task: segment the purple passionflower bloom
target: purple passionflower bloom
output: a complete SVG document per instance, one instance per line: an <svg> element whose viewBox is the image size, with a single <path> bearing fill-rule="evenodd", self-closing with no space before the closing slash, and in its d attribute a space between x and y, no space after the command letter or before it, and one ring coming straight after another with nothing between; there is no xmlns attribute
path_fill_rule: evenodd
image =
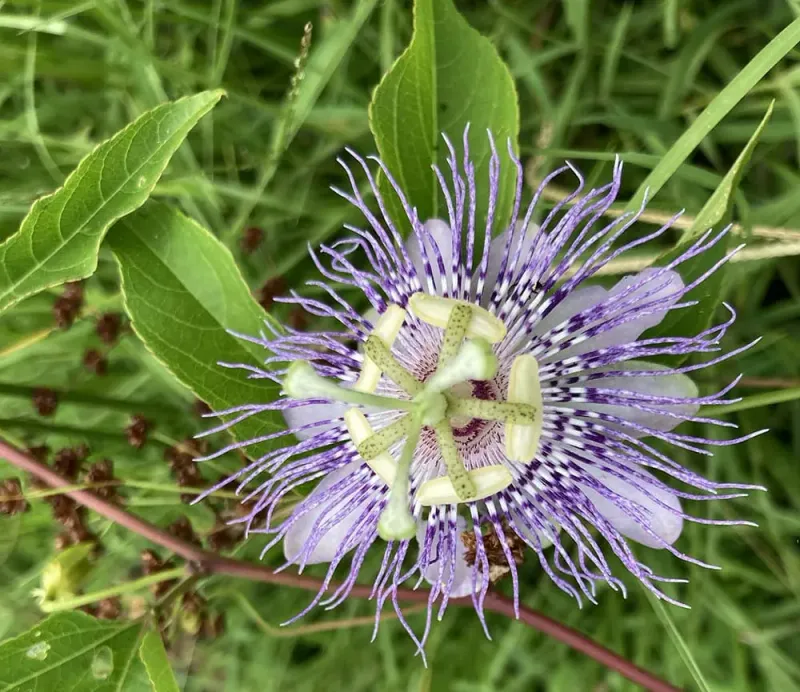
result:
<svg viewBox="0 0 800 692"><path fill-rule="evenodd" d="M603 553L609 548L649 591L676 604L657 584L676 580L656 575L635 556L630 541L670 552L680 559L705 566L675 547L685 521L727 524L688 515L681 501L739 497L726 491L755 487L713 482L682 466L651 444L651 439L705 455L704 445L729 445L751 436L725 441L672 432L683 421L734 425L697 415L701 406L723 403L734 382L717 393L701 396L688 374L743 351L719 355L719 343L735 318L731 307L728 321L691 337L642 337L672 310L692 308L685 296L726 260L688 284L680 277L680 265L720 242L726 232L701 234L677 259L624 278L609 289L589 282L612 259L665 233L669 225L614 247L643 211L625 215L598 230L595 225L614 202L620 188L622 164L616 161L611 183L583 194L584 179L569 163L546 178L526 209L522 207L523 167L509 144L508 153L516 172L516 194L509 226L494 233L500 159L492 141L486 222L475 215L478 187L464 132L462 161L447 138L449 172L434 167L446 204L447 219L421 220L382 161L371 156L402 203L411 234L403 238L399 219L392 219L366 161L348 150L370 183L378 211L370 210L347 163L341 161L353 191L334 190L363 213L366 227L348 226L350 237L310 252L324 280L308 282L332 298L328 303L294 294L285 300L342 325L337 331L303 332L267 323L269 334L239 336L262 345L270 354L263 369L241 364L224 364L282 384L284 396L274 403L240 406L215 415L231 416L217 431L264 411L282 410L287 429L230 446L218 453L287 436L286 445L269 452L220 485L236 480L243 495L257 477L264 480L245 495L253 510L245 519L248 533L272 536L265 550L281 541L288 565L329 564L327 584L341 562L350 566L344 582L323 602L331 607L345 600L371 547L384 552L373 590L379 610L388 598L397 606L397 588L407 580L430 583L429 612L440 599L440 617L450 598L470 596L483 623L483 598L497 573L511 573L515 602L520 598L516 564L525 548L558 587L578 599L594 600L598 581L625 592ZM578 178L577 189L536 224L531 221L542 190L555 176L570 172ZM707 362L673 367L657 363L659 357L714 353ZM317 484L288 514L276 514L302 485ZM356 311L349 303L359 291L372 307ZM325 586L298 618L325 597Z"/></svg>

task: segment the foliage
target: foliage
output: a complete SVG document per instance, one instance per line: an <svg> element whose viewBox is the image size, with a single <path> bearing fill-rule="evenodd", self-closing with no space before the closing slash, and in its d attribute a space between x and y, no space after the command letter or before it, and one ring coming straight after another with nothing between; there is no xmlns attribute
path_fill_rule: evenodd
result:
<svg viewBox="0 0 800 692"><path fill-rule="evenodd" d="M646 559L659 572L690 579L680 596L694 608L686 613L654 602L631 583L627 600L601 589L599 605L579 610L530 561L521 567L526 603L590 635L680 687L718 690L800 690L798 617L800 578L798 499L800 286L795 256L800 252L800 101L797 65L800 24L793 4L687 0L629 4L564 0L542 2L417 0L416 9L397 0L237 2L233 0L74 3L28 0L0 6L0 239L0 436L21 446L90 447L71 480L114 497L155 523L241 558L256 560L262 546L223 526L236 512L229 493L218 491L200 505L187 504L209 483L243 464L235 452L195 467L191 437L209 425L192 408L195 396L217 408L273 399L278 386L217 368L217 360L259 364L262 350L230 335L227 330L256 334L270 318L300 326L296 313L273 298L290 290L321 291L302 282L317 273L306 247L334 237L353 214L328 188L347 185L334 160L345 145L367 154L376 148L398 175L422 217L442 213L429 164L443 161L442 128L456 141L468 121L480 180L488 174L486 127L492 127L504 159L506 136L522 156L532 186L568 156L586 172L589 184L606 181L616 152L627 162L622 198L634 209L648 188L654 201L634 232L644 234L682 208L682 230L635 259L640 265L668 261L675 246L734 221L730 242L751 241L739 258L699 295L699 322L665 322L667 333L690 332L711 320L723 298L740 314L727 347L764 337L758 346L733 361L716 366L701 387L713 391L743 371L746 399L725 412L746 433L769 425L774 432L738 448L721 448L711 460L677 459L719 480L764 484L769 493L693 509L703 518L756 520L760 529L687 526L678 548L723 566L713 573L655 552ZM74 515L26 477L22 484L30 512L0 517L0 689L253 690L370 689L632 689L629 683L519 624L489 616L490 642L471 613L452 610L434 627L424 670L398 622L386 621L370 646L371 605L353 601L284 629L276 626L308 603L305 593L213 577L182 582L176 594L158 571L176 567L165 554L140 555L147 542L93 515ZM99 547L80 583L93 616L70 609L44 618L32 594L52 557L55 534L59 545L95 539ZM235 432L250 437L280 430L280 420L266 416L240 425ZM53 414L38 416L32 402L37 386L59 391ZM568 194L560 177L541 201L540 216ZM310 53L295 66L307 22L313 23ZM510 178L505 178L499 213L505 219L510 211ZM120 336L110 336L110 315L125 313ZM20 476L9 464L1 463L0 480ZM85 278L82 292L63 283ZM231 441L214 434L213 450ZM60 606L71 605L71 581ZM688 267L696 277L708 264Z"/></svg>

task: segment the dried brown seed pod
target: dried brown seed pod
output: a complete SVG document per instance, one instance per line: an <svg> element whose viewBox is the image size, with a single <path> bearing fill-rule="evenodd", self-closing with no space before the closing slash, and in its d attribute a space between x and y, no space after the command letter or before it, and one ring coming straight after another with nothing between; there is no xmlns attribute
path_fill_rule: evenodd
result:
<svg viewBox="0 0 800 692"><path fill-rule="evenodd" d="M267 311L271 308L274 303L274 299L285 291L286 287L286 283L283 277L277 276L266 281L259 290L257 295L257 299L260 305Z"/></svg>
<svg viewBox="0 0 800 692"><path fill-rule="evenodd" d="M264 237L264 233L262 229L254 226L252 226L245 229L241 238L241 248L246 254L250 254L257 250L263 241Z"/></svg>
<svg viewBox="0 0 800 692"><path fill-rule="evenodd" d="M96 324L96 332L99 338L107 345L113 345L117 340L120 332L121 324L121 316L117 313L104 313L98 317Z"/></svg>
<svg viewBox="0 0 800 692"><path fill-rule="evenodd" d="M170 534L183 541L191 544L197 547L201 547L200 541L195 533L191 523L187 517L183 516L171 523L167 529Z"/></svg>
<svg viewBox="0 0 800 692"><path fill-rule="evenodd" d="M33 390L32 397L33 404L38 414L42 416L50 416L55 412L58 404L58 398L56 393L51 389L43 387L38 387Z"/></svg>
<svg viewBox="0 0 800 692"><path fill-rule="evenodd" d="M148 433L151 427L151 422L141 415L137 414L132 417L130 424L125 429L126 437L130 445L138 449L142 447L146 442Z"/></svg>
<svg viewBox="0 0 800 692"><path fill-rule="evenodd" d="M495 582L511 571L502 540L492 524L483 535L483 543L489 567L489 576L491 583ZM504 522L502 526L505 544L515 564L521 564L524 559L525 544L522 538L518 535ZM477 555L477 539L474 531L468 530L461 533L461 539L465 547L464 559L468 565L472 566L475 562Z"/></svg>
<svg viewBox="0 0 800 692"><path fill-rule="evenodd" d="M92 484L105 484L114 481L113 468L113 463L109 458L93 463L88 469L85 476L86 482ZM100 497L109 501L114 502L119 500L116 486L112 485L103 485L100 487L93 488L93 492Z"/></svg>
<svg viewBox="0 0 800 692"><path fill-rule="evenodd" d="M85 368L99 376L102 376L106 374L108 365L107 360L103 354L99 350L91 348L86 350L83 357L83 364Z"/></svg>
<svg viewBox="0 0 800 692"><path fill-rule="evenodd" d="M9 478L0 483L0 514L10 516L22 513L28 510L29 506L28 502L24 499L21 482L15 478Z"/></svg>

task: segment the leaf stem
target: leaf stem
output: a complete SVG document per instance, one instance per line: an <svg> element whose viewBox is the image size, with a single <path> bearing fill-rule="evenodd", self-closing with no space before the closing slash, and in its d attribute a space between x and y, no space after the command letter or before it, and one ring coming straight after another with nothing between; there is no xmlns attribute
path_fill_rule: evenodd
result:
<svg viewBox="0 0 800 692"><path fill-rule="evenodd" d="M154 584L187 576L187 568L184 566L158 572L141 578L102 590L66 599L61 599L54 601L47 601L40 604L41 610L46 613L53 613L66 610L72 610L107 598L137 591Z"/></svg>
<svg viewBox="0 0 800 692"><path fill-rule="evenodd" d="M85 490L73 490L64 493L81 504L116 523L187 560L193 570L201 573L214 574L304 589L317 592L325 585L321 580L309 576L276 573L267 567L210 553L177 538L156 526ZM515 601L490 590L483 601L484 608L510 618L517 618L527 625L579 651L641 686L654 692L681 692L678 688L652 674L575 630L521 604L517 612ZM52 487L60 488L69 484L67 480L45 465L5 441L0 440L0 455L17 468L32 474ZM425 590L398 588L396 594L399 600L417 603L428 603L429 593ZM350 597L368 599L372 598L372 586L353 584ZM450 599L449 604L465 607L473 607L472 598ZM328 590L336 590L341 585L333 580L326 585Z"/></svg>

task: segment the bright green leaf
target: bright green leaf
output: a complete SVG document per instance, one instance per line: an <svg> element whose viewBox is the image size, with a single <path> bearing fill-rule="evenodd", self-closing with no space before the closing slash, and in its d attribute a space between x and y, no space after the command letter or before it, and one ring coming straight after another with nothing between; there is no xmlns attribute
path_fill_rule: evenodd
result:
<svg viewBox="0 0 800 692"><path fill-rule="evenodd" d="M233 336L225 330L255 335L262 331L266 315L253 298L230 253L211 233L178 211L151 200L143 207L121 221L109 234L108 241L119 263L125 305L135 331L154 355L168 367L177 378L217 411L242 404L270 401L277 397L278 386L267 380L248 380L244 371L219 367L219 361L259 365L268 354L263 348ZM248 439L276 431L284 426L278 416L259 415L237 424L235 433L239 439Z"/></svg>
<svg viewBox="0 0 800 692"><path fill-rule="evenodd" d="M30 630L0 645L0 689L4 692L36 690L57 690L61 692L106 692L123 689L130 674L144 625L140 621L121 624L115 622L97 620L83 613L74 611L54 615Z"/></svg>
<svg viewBox="0 0 800 692"><path fill-rule="evenodd" d="M664 254L655 264L662 266L673 260L687 250L689 244L711 228L715 234L731 222L734 196L741 178L760 137L771 116L773 108L772 102L764 117L735 162L696 217L694 223L680 238L675 248ZM687 294L686 299L697 301L697 305L688 309L671 311L660 324L648 332L648 337L673 335L690 336L700 332L707 327L721 300L721 292L725 266L724 265ZM677 268L686 285L698 278L724 257L728 249L728 235L711 248L684 262Z"/></svg>
<svg viewBox="0 0 800 692"><path fill-rule="evenodd" d="M0 246L0 312L23 298L49 287L88 276L95 271L99 246L105 233L113 222L134 210L145 202L175 152L196 122L217 103L224 93L220 90L205 92L162 105L146 113L88 154L57 191L36 201L17 232Z"/></svg>
<svg viewBox="0 0 800 692"><path fill-rule="evenodd" d="M145 635L142 641L139 654L145 666L149 680L152 686L153 692L179 692L179 687L169 662L163 642L158 632L149 630Z"/></svg>
<svg viewBox="0 0 800 692"><path fill-rule="evenodd" d="M647 190L651 198L657 193L702 141L716 126L762 78L800 42L800 17L771 40L715 97L663 157L660 162L646 178L628 204L627 209L631 211L639 207Z"/></svg>
<svg viewBox="0 0 800 692"><path fill-rule="evenodd" d="M470 123L469 145L479 187L476 210L477 228L484 228L488 205L487 193L490 149L486 131L491 130L503 157L509 137L516 152L519 127L517 96L511 75L492 43L468 25L449 0L416 0L414 16L414 33L410 44L375 90L370 107L370 125L382 158L422 220L437 217L446 219L446 210L431 164L436 163L446 172L447 150L441 137L444 132L460 152L464 127ZM501 193L498 200L495 228L501 227L510 217L516 169L505 161L500 174ZM381 189L394 220L401 228L405 217L394 194L383 180Z"/></svg>

